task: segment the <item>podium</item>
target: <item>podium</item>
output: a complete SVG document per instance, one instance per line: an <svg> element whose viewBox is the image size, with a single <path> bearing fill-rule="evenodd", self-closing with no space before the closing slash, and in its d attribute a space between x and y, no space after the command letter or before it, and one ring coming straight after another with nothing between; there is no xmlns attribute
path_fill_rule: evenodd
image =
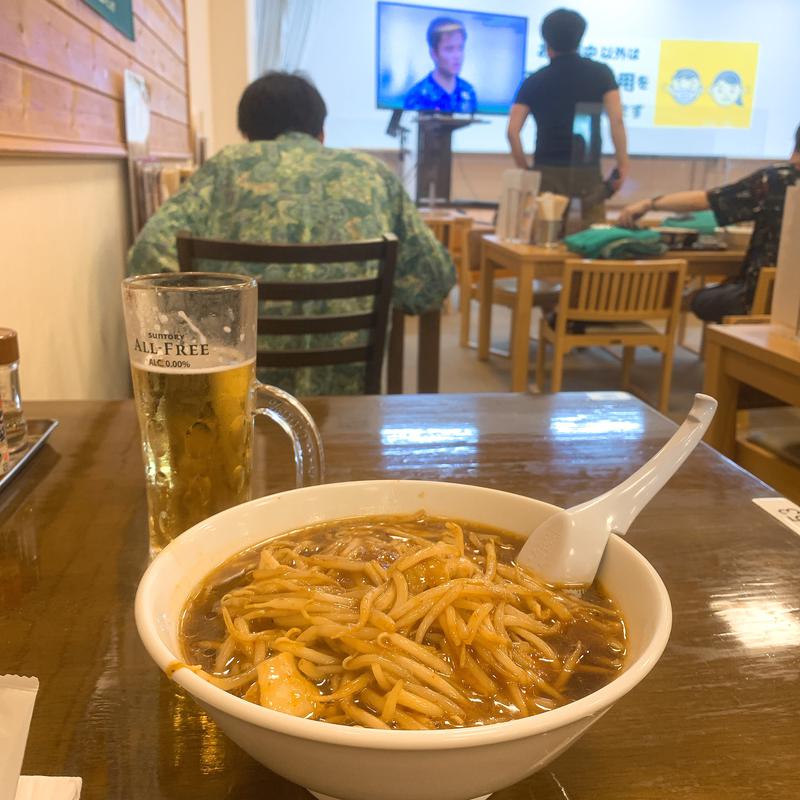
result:
<svg viewBox="0 0 800 800"><path fill-rule="evenodd" d="M418 202L431 195L431 186L435 200L449 202L451 198L451 136L453 131L477 121L472 118L457 118L449 115L432 113L430 114L420 113L418 120L418 140L417 163L416 198Z"/></svg>

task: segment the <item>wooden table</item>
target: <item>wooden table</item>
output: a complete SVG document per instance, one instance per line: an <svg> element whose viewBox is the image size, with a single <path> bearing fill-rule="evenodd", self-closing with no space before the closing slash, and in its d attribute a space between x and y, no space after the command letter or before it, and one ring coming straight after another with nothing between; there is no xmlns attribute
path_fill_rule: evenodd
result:
<svg viewBox="0 0 800 800"><path fill-rule="evenodd" d="M27 403L29 417L55 416L62 422L42 451L0 496L0 672L35 674L41 682L24 764L25 774L79 775L84 779L83 800L311 799L305 791L268 772L228 741L203 712L160 673L144 651L134 627L133 596L148 559L142 463L133 405L127 402ZM628 537L661 574L673 599L674 623L670 644L650 676L553 764L524 782L494 795L495 800L744 800L800 797L798 646L800 642L800 545L796 536L749 501L770 491L735 465L702 443L678 474L639 516ZM414 478L459 481L514 491L564 505L583 501L623 479L656 450L674 430L674 424L626 394L563 394L555 396L462 395L317 398L307 404L323 431L331 479ZM277 490L290 485L289 445L275 429L258 424L256 487ZM267 470L263 458L265 442L272 462Z"/></svg>
<svg viewBox="0 0 800 800"><path fill-rule="evenodd" d="M792 406L800 407L800 339L794 337L788 328L771 324L744 324L740 325L711 325L706 329L704 391L717 398L719 405L716 415L706 435L706 441L722 453L744 465L762 478L794 498L800 493L800 470L745 440L737 441L736 430L740 396L742 386L749 386Z"/></svg>
<svg viewBox="0 0 800 800"><path fill-rule="evenodd" d="M505 269L515 273L517 280L516 304L513 310L514 324L511 343L512 375L512 391L523 391L527 389L529 366L529 338L534 279L560 279L566 260L580 257L561 246L550 248L535 245L513 244L500 241L495 235L483 237L479 295L480 309L479 314L478 359L488 360L490 346L494 269ZM737 274L745 256L744 250L708 251L679 250L667 252L663 257L686 259L688 266L687 274L689 278Z"/></svg>

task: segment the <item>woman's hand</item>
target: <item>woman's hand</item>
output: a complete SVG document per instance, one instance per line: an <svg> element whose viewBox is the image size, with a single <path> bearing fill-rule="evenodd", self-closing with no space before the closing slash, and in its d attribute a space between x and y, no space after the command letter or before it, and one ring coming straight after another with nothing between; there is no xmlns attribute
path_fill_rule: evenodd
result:
<svg viewBox="0 0 800 800"><path fill-rule="evenodd" d="M618 222L618 226L631 228L635 227L636 221L646 214L652 207L651 199L645 199L629 205L623 208L619 215Z"/></svg>

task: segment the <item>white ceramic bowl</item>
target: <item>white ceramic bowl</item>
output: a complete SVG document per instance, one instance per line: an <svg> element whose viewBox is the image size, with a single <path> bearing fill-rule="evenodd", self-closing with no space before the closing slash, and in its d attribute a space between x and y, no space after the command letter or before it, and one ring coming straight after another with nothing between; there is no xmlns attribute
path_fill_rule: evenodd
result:
<svg viewBox="0 0 800 800"><path fill-rule="evenodd" d="M486 726L442 731L390 731L341 726L298 718L254 705L216 688L184 667L173 674L174 680L195 698L234 742L271 770L319 794L347 800L470 800L510 785L539 770L567 748L652 669L667 643L671 625L671 608L666 589L651 565L623 539L611 536L598 577L622 609L631 636L626 668L616 680L581 700L534 717ZM523 535L554 511L553 505L512 494L468 485L412 481L371 481L322 485L269 496L229 509L189 529L159 554L142 577L136 597L136 624L146 649L162 670L182 658L178 638L179 619L189 594L210 571L240 551L276 535L319 522L366 515L426 512L493 526Z"/></svg>

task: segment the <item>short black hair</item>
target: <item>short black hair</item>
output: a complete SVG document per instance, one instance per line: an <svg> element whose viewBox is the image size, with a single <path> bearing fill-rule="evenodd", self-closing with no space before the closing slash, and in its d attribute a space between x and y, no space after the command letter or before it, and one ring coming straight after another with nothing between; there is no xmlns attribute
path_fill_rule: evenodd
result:
<svg viewBox="0 0 800 800"><path fill-rule="evenodd" d="M567 53L576 51L585 32L587 25L585 18L575 11L561 8L550 13L542 20L541 34L547 45L556 53Z"/></svg>
<svg viewBox="0 0 800 800"><path fill-rule="evenodd" d="M237 115L238 129L249 141L270 140L290 131L304 133L316 137L321 136L327 111L323 98L311 82L299 74L272 71L265 74L248 85L240 98Z"/></svg>
<svg viewBox="0 0 800 800"><path fill-rule="evenodd" d="M466 41L466 30L463 23L457 19L446 17L436 17L429 25L427 31L427 42L432 50L436 51L443 35L454 32L460 32Z"/></svg>
<svg viewBox="0 0 800 800"><path fill-rule="evenodd" d="M800 153L800 126L798 126L798 127L795 134L795 152L796 152Z"/></svg>

